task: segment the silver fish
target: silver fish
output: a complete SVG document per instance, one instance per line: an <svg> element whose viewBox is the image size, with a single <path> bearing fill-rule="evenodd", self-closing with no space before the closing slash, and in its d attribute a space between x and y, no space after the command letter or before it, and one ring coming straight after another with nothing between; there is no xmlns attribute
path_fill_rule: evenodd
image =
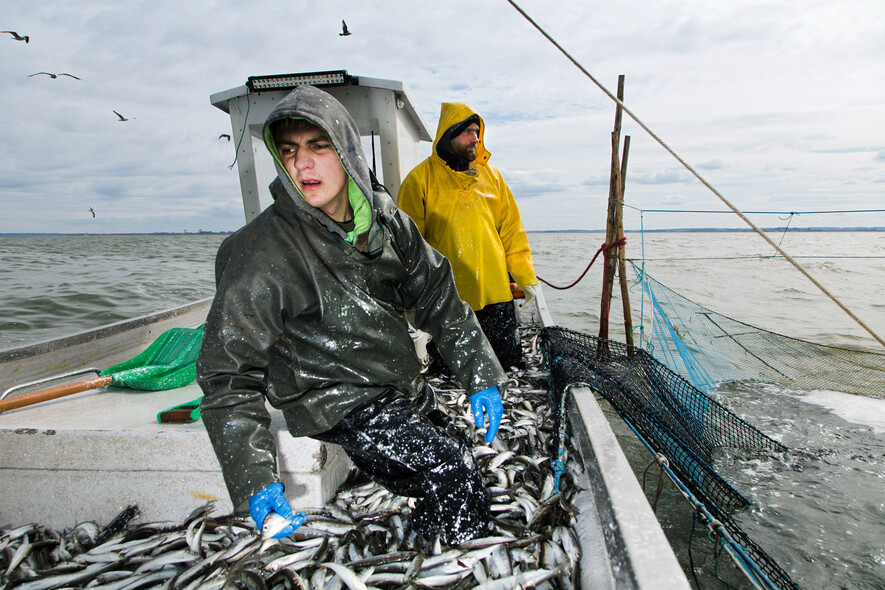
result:
<svg viewBox="0 0 885 590"><path fill-rule="evenodd" d="M26 537L24 542L18 546L18 548L14 551L4 575L4 578L8 578L11 572L15 570L24 559L25 559L32 548L32 545Z"/></svg>
<svg viewBox="0 0 885 590"><path fill-rule="evenodd" d="M513 457L515 454L512 450L508 450L500 453L491 460L487 467L490 472L495 470L504 463Z"/></svg>
<svg viewBox="0 0 885 590"><path fill-rule="evenodd" d="M205 531L206 523L204 519L194 519L187 527L185 538L188 544L189 549L192 553L199 554L200 552L202 540L202 536Z"/></svg>
<svg viewBox="0 0 885 590"><path fill-rule="evenodd" d="M111 569L114 565L103 563L91 564L81 571L75 573L51 576L29 581L16 587L23 590L47 590L51 588L58 588L68 586L77 586L79 583L88 581L95 578L98 574Z"/></svg>
<svg viewBox="0 0 885 590"><path fill-rule="evenodd" d="M286 518L272 511L265 519L261 528L261 538L266 540L273 537L292 523L292 519Z"/></svg>
<svg viewBox="0 0 885 590"><path fill-rule="evenodd" d="M143 563L136 568L135 573L149 572L160 569L171 564L189 564L200 558L187 550L180 550L161 554L150 560Z"/></svg>
<svg viewBox="0 0 885 590"><path fill-rule="evenodd" d="M332 562L326 562L319 565L332 570L350 590L368 590L365 582L356 575L353 570L344 565Z"/></svg>
<svg viewBox="0 0 885 590"><path fill-rule="evenodd" d="M310 588L317 590L321 590L325 589L326 585L326 575L325 571L321 568L317 568L313 574L310 579Z"/></svg>
<svg viewBox="0 0 885 590"><path fill-rule="evenodd" d="M510 560L509 553L505 551L500 545L495 547L495 549L487 560L489 568L489 575L493 578L502 578L510 576L512 573L512 568Z"/></svg>
<svg viewBox="0 0 885 590"><path fill-rule="evenodd" d="M474 590L513 590L521 588L531 588L537 585L560 575L561 571L557 568L552 570L542 569L522 573L518 573L508 577L489 581L476 587Z"/></svg>
<svg viewBox="0 0 885 590"><path fill-rule="evenodd" d="M465 572L453 574L447 574L422 577L415 582L423 587L440 587L449 586L461 580L471 573L467 569Z"/></svg>
<svg viewBox="0 0 885 590"><path fill-rule="evenodd" d="M291 554L284 555L275 559L264 566L267 571L274 572L284 568L290 568L294 570L301 569L311 562L311 558L315 552L315 548L306 548Z"/></svg>
<svg viewBox="0 0 885 590"><path fill-rule="evenodd" d="M403 585L406 577L404 573L384 572L377 573L373 572L364 582L368 585L369 584L378 585L383 584L387 585L391 584L396 585Z"/></svg>

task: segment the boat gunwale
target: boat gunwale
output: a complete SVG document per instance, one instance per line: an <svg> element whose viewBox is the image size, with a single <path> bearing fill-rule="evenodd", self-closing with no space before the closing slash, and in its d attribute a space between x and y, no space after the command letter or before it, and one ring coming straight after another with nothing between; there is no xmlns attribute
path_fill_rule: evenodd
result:
<svg viewBox="0 0 885 590"><path fill-rule="evenodd" d="M61 350L74 346L89 343L151 325L196 311L204 306L208 308L213 298L209 297L173 308L124 320L65 336L53 338L31 344L0 350L0 366L11 361L18 361Z"/></svg>

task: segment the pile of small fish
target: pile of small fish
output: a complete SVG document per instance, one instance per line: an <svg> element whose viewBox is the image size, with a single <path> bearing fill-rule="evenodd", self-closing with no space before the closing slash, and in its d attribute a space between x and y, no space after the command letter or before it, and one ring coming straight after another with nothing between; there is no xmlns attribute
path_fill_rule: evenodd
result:
<svg viewBox="0 0 885 590"><path fill-rule="evenodd" d="M307 520L290 538L274 539L256 530L249 519L213 515L211 503L196 510L181 523L161 522L134 524L139 510L132 505L105 527L87 521L69 530L57 531L33 524L0 531L0 587L21 590L45 590L59 588L133 589L140 588L195 589L347 589L427 588L503 590L519 588L575 588L580 552L574 528L576 512L569 501L578 490L571 470L581 470L568 447L564 456L566 469L556 481L550 465L555 437L553 413L546 388L547 374L538 369L539 359L533 344L537 329L523 329L523 345L530 368L512 373L515 384L504 393L505 414L495 441L472 448L492 498L492 526L489 536L451 547L422 538L410 529L408 515L414 500L394 495L355 471L333 500L321 509L305 510ZM480 442L465 393L452 379L428 379L453 434Z"/></svg>

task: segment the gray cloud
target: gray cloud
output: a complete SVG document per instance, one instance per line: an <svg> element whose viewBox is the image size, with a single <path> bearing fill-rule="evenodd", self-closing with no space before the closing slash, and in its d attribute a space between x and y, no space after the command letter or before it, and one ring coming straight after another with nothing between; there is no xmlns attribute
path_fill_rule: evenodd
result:
<svg viewBox="0 0 885 590"><path fill-rule="evenodd" d="M0 39L0 73L3 77L4 142L0 143L0 194L5 202L0 231L164 231L234 229L243 223L236 170L227 169L234 158L234 143L217 141L218 134L231 132L228 116L209 105L208 95L242 85L250 75L344 68L352 74L402 81L433 134L442 101L466 101L479 110L489 124L490 149L522 205L532 210L527 226L540 230L567 220L574 203L606 201L614 103L506 3L419 3L391 0L381 9L370 3L351 3L345 8L352 37L338 38L342 8L335 3L257 1L252 3L159 0L137 7L106 0L86 0L75 3L11 3L3 16L32 39L28 45ZM736 7L709 0L690 6L680 2L586 4L579 0L566 0L553 8L542 0L525 0L520 4L611 91L620 73L627 74L627 105L697 170L716 172L717 188L739 202L763 194L780 208L800 209L806 194L818 191L820 208L873 205L880 199L881 175L855 172L861 165L885 161L885 147L863 154L857 146L881 146L881 138L868 122L885 120L880 57L885 46L885 27L877 5L859 0L849 0L822 22L823 4L795 8L772 0ZM712 199L676 161L625 116L624 131L632 135L628 191L636 203L660 203L661 186L695 204ZM81 81L26 77L36 71L66 71L82 77ZM82 216L98 203L103 217ZM584 223L604 224L593 212ZM119 123L113 109L134 120ZM849 195L840 181L853 179Z"/></svg>
<svg viewBox="0 0 885 590"><path fill-rule="evenodd" d="M723 160L719 159L715 159L704 162L698 163L695 167L701 170L719 170L727 168L727 166Z"/></svg>
<svg viewBox="0 0 885 590"><path fill-rule="evenodd" d="M693 176L688 172L684 170L675 168L671 168L663 171L631 173L629 177L629 182L640 184L655 185L685 183L693 181Z"/></svg>

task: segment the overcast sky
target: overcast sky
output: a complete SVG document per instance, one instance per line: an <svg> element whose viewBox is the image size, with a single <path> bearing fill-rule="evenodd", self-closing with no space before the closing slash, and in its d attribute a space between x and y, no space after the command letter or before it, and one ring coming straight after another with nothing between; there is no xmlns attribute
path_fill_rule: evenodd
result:
<svg viewBox="0 0 885 590"><path fill-rule="evenodd" d="M243 85L249 76L340 69L353 75L402 81L433 134L442 101L467 101L487 120L486 146L513 190L528 230L604 228L614 104L505 0L387 1L358 0L214 2L194 0L10 2L4 7L0 29L30 36L29 44L0 35L2 139L0 143L0 232L86 232L229 231L244 222L233 144L217 137L231 131L228 116L208 103L211 94ZM626 75L626 105L740 210L797 212L790 226L885 226L885 213L813 214L809 212L885 208L885 12L881 0L778 1L660 0L605 2L598 0L517 0L518 4L595 77L614 93L619 73ZM623 129L631 138L626 194L626 228L743 227L733 215L654 213L652 209L723 211L726 207L626 116ZM750 215L761 226L784 225L778 215ZM32 76L36 72L69 73L81 78ZM338 36L344 18L353 35ZM131 120L120 122L114 109Z"/></svg>

